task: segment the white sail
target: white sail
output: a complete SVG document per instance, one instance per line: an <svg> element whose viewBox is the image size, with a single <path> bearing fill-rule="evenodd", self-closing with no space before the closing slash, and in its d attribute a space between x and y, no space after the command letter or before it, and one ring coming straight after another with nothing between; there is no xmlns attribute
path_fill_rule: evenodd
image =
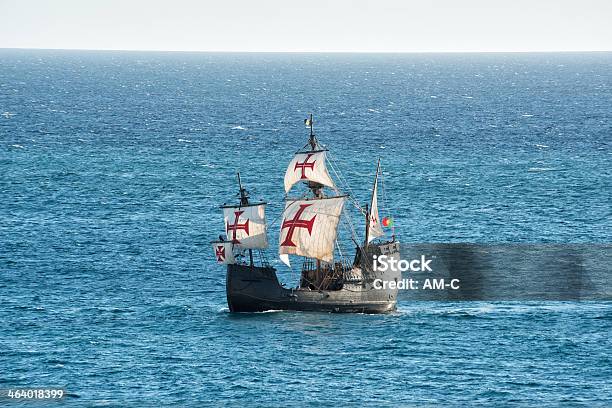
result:
<svg viewBox="0 0 612 408"><path fill-rule="evenodd" d="M236 262L232 250L233 245L231 242L223 241L219 241L211 243L215 252L215 256L218 264L235 264Z"/></svg>
<svg viewBox="0 0 612 408"><path fill-rule="evenodd" d="M260 204L241 206L225 206L223 207L227 240L240 247L248 249L263 248L267 248L268 244L266 234L265 203Z"/></svg>
<svg viewBox="0 0 612 408"><path fill-rule="evenodd" d="M286 266L291 267L289 256L288 254L279 254L279 258Z"/></svg>
<svg viewBox="0 0 612 408"><path fill-rule="evenodd" d="M290 254L314 258L327 262L332 262L338 224L344 203L345 196L313 200L288 200L285 207L284 216L281 226L279 249L279 255Z"/></svg>
<svg viewBox="0 0 612 408"><path fill-rule="evenodd" d="M284 179L285 191L288 192L293 185L301 181L309 181L316 182L334 189L336 188L334 183L330 176L326 167L326 155L325 151L312 151L314 152L297 153L288 166Z"/></svg>
<svg viewBox="0 0 612 408"><path fill-rule="evenodd" d="M368 224L368 243L376 238L384 235L379 214L377 200L377 193L378 177L380 166L380 161L379 161L373 189L371 203L368 216L369 217Z"/></svg>

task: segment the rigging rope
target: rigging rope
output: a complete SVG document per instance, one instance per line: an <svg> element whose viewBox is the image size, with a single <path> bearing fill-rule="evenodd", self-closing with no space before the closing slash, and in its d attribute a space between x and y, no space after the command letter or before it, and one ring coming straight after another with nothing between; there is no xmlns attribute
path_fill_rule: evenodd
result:
<svg viewBox="0 0 612 408"><path fill-rule="evenodd" d="M336 170L334 163L335 159L332 156L331 152L329 150L327 153L328 158L328 162L333 172L341 183L342 183L344 188L349 194L349 196L353 203L356 208L360 210L365 215L365 211L354 197L355 195L346 179L344 178L339 170Z"/></svg>

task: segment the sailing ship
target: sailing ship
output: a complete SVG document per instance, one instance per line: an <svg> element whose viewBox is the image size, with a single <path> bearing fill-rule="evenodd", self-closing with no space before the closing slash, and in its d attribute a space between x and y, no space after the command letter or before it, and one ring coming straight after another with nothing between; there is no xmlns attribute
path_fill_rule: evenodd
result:
<svg viewBox="0 0 612 408"><path fill-rule="evenodd" d="M289 255L302 257L300 277L297 287L287 288L279 282L275 268L270 265L265 256L265 250L269 247L264 202L251 202L238 174L239 203L222 205L226 237L212 243L218 263L227 265L226 287L227 303L231 312L258 312L274 310L369 313L387 313L396 309L398 291L394 285L383 285L384 282L398 282L401 278L401 271L390 268L384 271L374 270L374 257L383 255L399 260L399 244L393 232L391 239L384 240L383 221L379 217L377 194L381 171L379 158L370 203L363 208L356 203L365 217L365 239L360 242L350 222L351 239L355 246L355 256L349 259L342 253L338 239L338 227L342 216L350 219L344 205L351 195L340 192L328 170L327 149L320 145L313 129L313 117L304 120L310 131L308 143L296 153L287 168L284 180L285 193L289 193L295 184L304 183L307 189L301 198L285 198L285 207L281 216L278 252L281 261L291 268Z"/></svg>

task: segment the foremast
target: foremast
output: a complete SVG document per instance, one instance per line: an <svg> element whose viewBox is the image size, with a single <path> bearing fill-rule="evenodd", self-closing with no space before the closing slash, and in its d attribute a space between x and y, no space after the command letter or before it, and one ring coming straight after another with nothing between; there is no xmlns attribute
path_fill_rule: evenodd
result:
<svg viewBox="0 0 612 408"><path fill-rule="evenodd" d="M268 247L267 234L267 227L265 215L266 202L260 202L254 203L250 202L247 190L243 187L239 172L237 176L239 191L239 204L225 204L220 207L223 211L225 228L225 238L220 235L219 240L212 243L214 248L218 263L229 264L240 263L237 258L241 258L243 250L248 250L249 258L249 266L254 267L253 249L261 250ZM265 264L265 259L262 253L262 257Z"/></svg>
<svg viewBox="0 0 612 408"><path fill-rule="evenodd" d="M249 196L247 191L242 185L240 176L240 172L237 172L237 178L239 189L239 194L240 202L241 206L248 206L249 204ZM252 268L254 266L253 255L253 251L250 247L248 250L249 258L249 263Z"/></svg>

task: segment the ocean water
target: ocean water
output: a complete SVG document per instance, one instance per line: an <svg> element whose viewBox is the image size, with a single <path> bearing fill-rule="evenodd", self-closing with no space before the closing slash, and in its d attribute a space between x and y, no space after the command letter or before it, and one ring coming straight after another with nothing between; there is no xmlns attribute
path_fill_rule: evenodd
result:
<svg viewBox="0 0 612 408"><path fill-rule="evenodd" d="M276 223L283 204L282 176L292 153L306 143L307 131L301 121L312 111L319 140L330 148L334 166L357 201L366 202L378 156L383 162L382 206L394 219L402 243L553 244L609 244L611 240L612 53L568 54L427 54L388 55L152 53L0 50L0 389L23 387L64 387L67 391L66 404L81 406L286 406L289 400L294 406L462 406L479 404L507 406L612 406L611 305L610 298L596 301L497 301L463 302L417 301L404 294L396 313L382 316L276 312L231 316L225 304L225 269L215 264L209 243L223 231L219 204L236 200L236 170L253 197L269 201L268 218ZM280 268L281 280L294 285L295 274ZM355 229L361 230L363 222L351 206ZM273 244L278 238L277 225L270 232ZM350 248L346 231L342 231L342 244ZM272 248L268 256L280 269Z"/></svg>

